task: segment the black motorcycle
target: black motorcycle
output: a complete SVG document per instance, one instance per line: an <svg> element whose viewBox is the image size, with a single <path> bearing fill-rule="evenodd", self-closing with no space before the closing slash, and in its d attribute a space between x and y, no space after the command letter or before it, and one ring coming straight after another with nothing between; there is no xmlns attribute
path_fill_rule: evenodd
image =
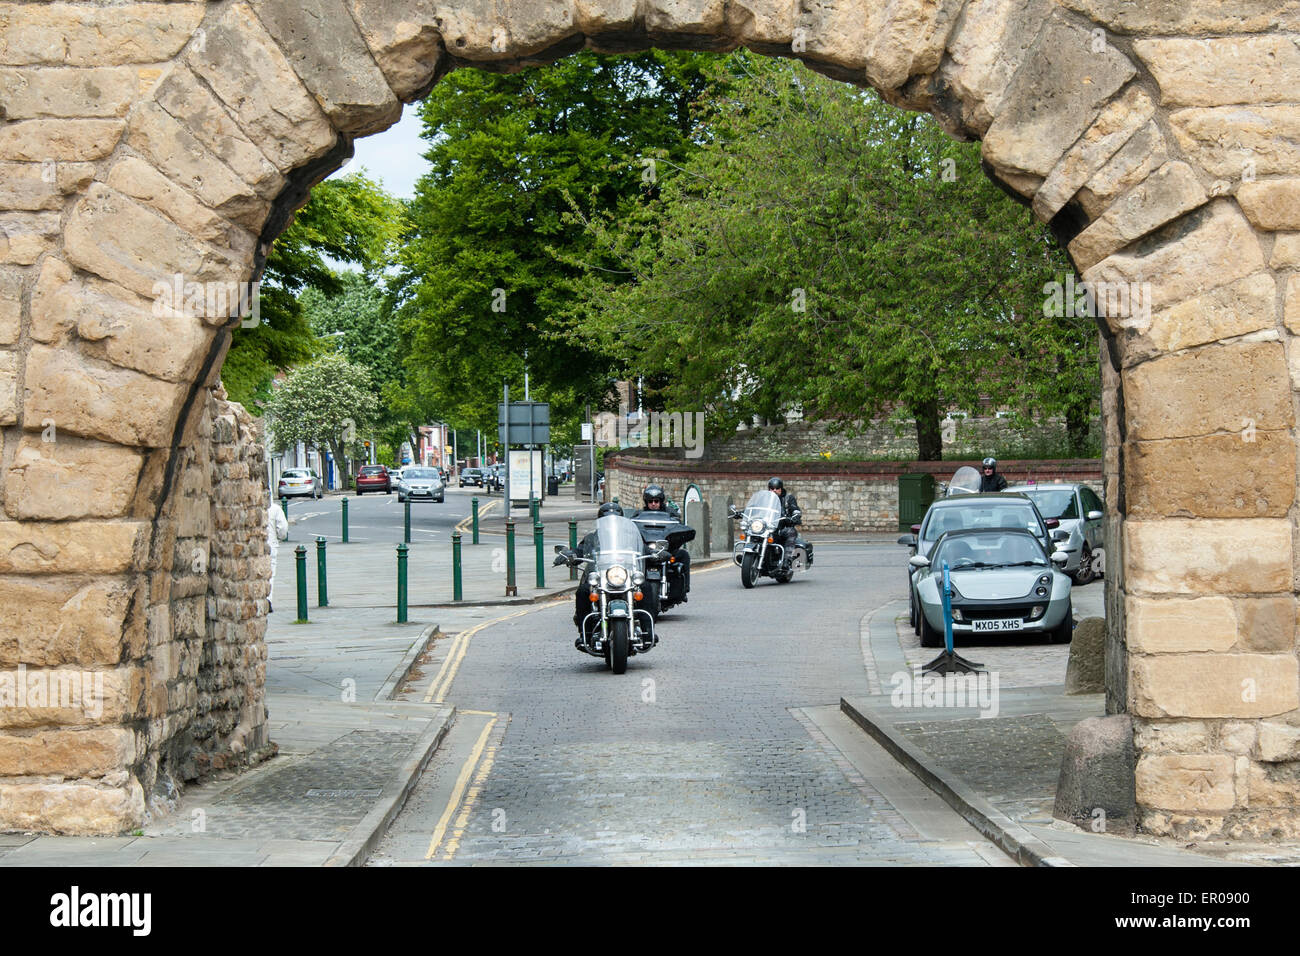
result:
<svg viewBox="0 0 1300 956"><path fill-rule="evenodd" d="M642 534L646 554L663 554L661 561L646 567L645 596L643 604L657 621L660 614L686 601L688 589L685 568L676 553L696 537L695 529L682 523L672 512L655 512L647 510L638 513L632 519Z"/></svg>
<svg viewBox="0 0 1300 956"><path fill-rule="evenodd" d="M596 521L596 544L591 556L582 556L557 544L554 565L567 564L581 568L590 591L592 609L581 621L575 647L582 652L603 658L614 674L624 674L629 656L648 652L658 643L654 617L644 605L648 570L667 560L667 543L648 552L636 524L625 516L607 515Z"/></svg>
<svg viewBox="0 0 1300 956"><path fill-rule="evenodd" d="M769 489L753 493L742 512L730 507L729 516L734 520L738 520L741 536L733 551L733 560L740 567L742 586L747 589L752 588L759 577L771 577L779 583L789 583L797 570L806 570L810 564L810 545L796 539L789 566L782 570L786 547L776 542L777 531L790 523L790 519L785 517L780 497Z"/></svg>

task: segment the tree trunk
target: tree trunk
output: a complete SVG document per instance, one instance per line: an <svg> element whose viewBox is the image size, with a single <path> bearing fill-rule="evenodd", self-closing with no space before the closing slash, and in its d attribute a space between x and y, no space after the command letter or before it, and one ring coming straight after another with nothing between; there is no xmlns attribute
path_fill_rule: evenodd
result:
<svg viewBox="0 0 1300 956"><path fill-rule="evenodd" d="M942 435L938 400L931 399L914 406L912 410L915 422L918 444L918 461L942 461Z"/></svg>

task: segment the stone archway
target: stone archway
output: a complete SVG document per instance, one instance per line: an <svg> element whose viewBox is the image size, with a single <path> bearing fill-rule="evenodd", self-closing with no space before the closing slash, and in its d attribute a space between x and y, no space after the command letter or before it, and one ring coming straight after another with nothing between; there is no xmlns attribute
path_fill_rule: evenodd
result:
<svg viewBox="0 0 1300 956"><path fill-rule="evenodd" d="M202 634L222 629L241 654L239 720L206 731L217 749L237 754L266 742L260 691L262 604L256 477L227 447L243 427L210 393L229 341L226 318L159 306L158 282L248 282L309 188L344 162L352 139L385 128L448 70L471 63L506 69L552 60L585 45L614 52L658 45L794 54L828 75L874 87L895 105L932 112L954 136L982 139L987 171L1057 230L1086 280L1104 284L1106 496L1112 506L1108 592L1112 705L1133 713L1141 821L1154 832L1300 837L1300 680L1296 664L1295 341L1300 325L1300 51L1300 14L1281 0L1133 4L1120 0L367 0L191 0L110 4L84 0L0 7L0 403L0 609L0 674L75 668L103 676L103 712L0 706L0 828L107 833L136 827L167 763L186 759L200 720L196 679ZM191 503L221 482L244 482L233 499L200 514ZM195 549L218 558L209 538L226 534L221 568L184 567ZM1149 322L1127 295L1149 289Z"/></svg>

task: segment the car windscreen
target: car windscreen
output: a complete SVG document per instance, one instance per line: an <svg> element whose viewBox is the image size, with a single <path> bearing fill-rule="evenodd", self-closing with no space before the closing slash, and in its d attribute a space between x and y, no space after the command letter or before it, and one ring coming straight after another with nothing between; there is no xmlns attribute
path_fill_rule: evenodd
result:
<svg viewBox="0 0 1300 956"><path fill-rule="evenodd" d="M946 561L951 571L966 568L987 568L1013 566L1047 567L1049 563L1040 543L1028 533L1012 532L991 532L987 534L950 535L940 542L931 556L931 567L939 571Z"/></svg>
<svg viewBox="0 0 1300 956"><path fill-rule="evenodd" d="M402 474L403 479L433 479L439 477L437 472L432 469L425 469L425 468L411 469L407 468Z"/></svg>
<svg viewBox="0 0 1300 956"><path fill-rule="evenodd" d="M382 466L367 466L362 468L360 473L364 475L372 475L383 474L384 470Z"/></svg>
<svg viewBox="0 0 1300 956"><path fill-rule="evenodd" d="M933 543L944 532L985 528L1023 528L1034 534L1045 535L1045 530L1040 524L1032 506L1022 500L1018 502L1009 500L1004 502L954 505L934 509L923 531L922 540Z"/></svg>
<svg viewBox="0 0 1300 956"><path fill-rule="evenodd" d="M1067 488L1060 489L1044 489L1022 492L1032 499L1042 515L1046 518L1054 518L1066 520L1079 518L1078 516L1073 489Z"/></svg>

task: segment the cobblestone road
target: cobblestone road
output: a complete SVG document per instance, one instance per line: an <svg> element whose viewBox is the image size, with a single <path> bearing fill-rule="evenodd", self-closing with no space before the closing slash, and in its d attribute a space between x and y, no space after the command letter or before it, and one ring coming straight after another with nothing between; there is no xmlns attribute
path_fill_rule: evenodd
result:
<svg viewBox="0 0 1300 956"><path fill-rule="evenodd" d="M691 602L664 616L660 646L616 676L572 648L571 605L547 608L485 629L474 636L446 699L461 708L458 722L394 827L370 860L372 865L424 863L427 857L460 865L511 862L634 863L875 863L981 865L998 860L974 830L959 823L970 839L938 840L919 833L799 708L838 703L840 696L868 692L860 644L860 618L887 600L901 560L890 547L820 546L815 571L783 587L766 581L746 593L733 567L695 574Z"/></svg>

